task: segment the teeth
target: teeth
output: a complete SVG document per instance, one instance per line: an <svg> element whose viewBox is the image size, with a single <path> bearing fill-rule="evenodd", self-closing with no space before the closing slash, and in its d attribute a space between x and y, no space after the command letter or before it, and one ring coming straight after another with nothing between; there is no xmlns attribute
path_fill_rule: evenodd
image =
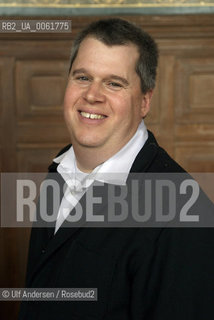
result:
<svg viewBox="0 0 214 320"><path fill-rule="evenodd" d="M86 118L95 119L101 119L106 118L104 116L95 114L91 114L86 112L81 112L81 115Z"/></svg>

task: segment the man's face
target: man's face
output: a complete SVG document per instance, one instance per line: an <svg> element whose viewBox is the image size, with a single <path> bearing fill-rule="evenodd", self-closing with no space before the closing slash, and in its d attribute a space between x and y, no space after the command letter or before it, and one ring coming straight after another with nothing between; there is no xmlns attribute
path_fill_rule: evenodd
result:
<svg viewBox="0 0 214 320"><path fill-rule="evenodd" d="M107 152L111 150L115 153L121 149L130 139L135 133L142 118L148 112L151 93L144 94L141 92L140 79L135 70L136 62L139 55L137 49L134 45L108 46L90 36L81 43L76 59L74 60L64 98L64 105L65 119L71 136L71 140L74 148L81 147L93 148L102 152Z"/></svg>

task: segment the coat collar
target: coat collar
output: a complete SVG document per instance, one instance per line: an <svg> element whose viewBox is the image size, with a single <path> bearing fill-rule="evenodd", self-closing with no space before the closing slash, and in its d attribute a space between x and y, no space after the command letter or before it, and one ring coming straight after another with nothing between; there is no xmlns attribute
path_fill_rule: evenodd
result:
<svg viewBox="0 0 214 320"><path fill-rule="evenodd" d="M156 156L157 155L159 146L152 132L148 131L148 138L146 142L143 147L138 154L131 168L130 172L136 173L141 172L146 172L149 167L153 161Z"/></svg>

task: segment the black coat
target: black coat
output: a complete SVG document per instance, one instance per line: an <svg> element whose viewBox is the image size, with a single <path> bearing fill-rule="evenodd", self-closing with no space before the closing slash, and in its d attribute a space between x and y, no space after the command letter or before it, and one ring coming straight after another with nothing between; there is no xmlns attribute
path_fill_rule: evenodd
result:
<svg viewBox="0 0 214 320"><path fill-rule="evenodd" d="M98 301L50 302L23 302L20 311L19 320L90 320L94 319L121 320L201 320L214 318L214 233L212 228L195 229L191 228L61 228L54 237L53 230L34 228L32 231L30 244L26 286L34 288L98 288ZM159 147L153 135L149 132L149 138L135 160L130 172L185 172L163 149ZM56 171L56 163L49 166L52 172Z"/></svg>

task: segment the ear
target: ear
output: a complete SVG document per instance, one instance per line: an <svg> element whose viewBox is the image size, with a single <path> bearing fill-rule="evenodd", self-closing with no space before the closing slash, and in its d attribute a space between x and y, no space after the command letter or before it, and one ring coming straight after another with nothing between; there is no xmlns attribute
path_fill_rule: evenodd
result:
<svg viewBox="0 0 214 320"><path fill-rule="evenodd" d="M145 118L150 109L151 100L153 95L153 90L148 91L147 93L143 94L141 108L141 114L142 118Z"/></svg>

